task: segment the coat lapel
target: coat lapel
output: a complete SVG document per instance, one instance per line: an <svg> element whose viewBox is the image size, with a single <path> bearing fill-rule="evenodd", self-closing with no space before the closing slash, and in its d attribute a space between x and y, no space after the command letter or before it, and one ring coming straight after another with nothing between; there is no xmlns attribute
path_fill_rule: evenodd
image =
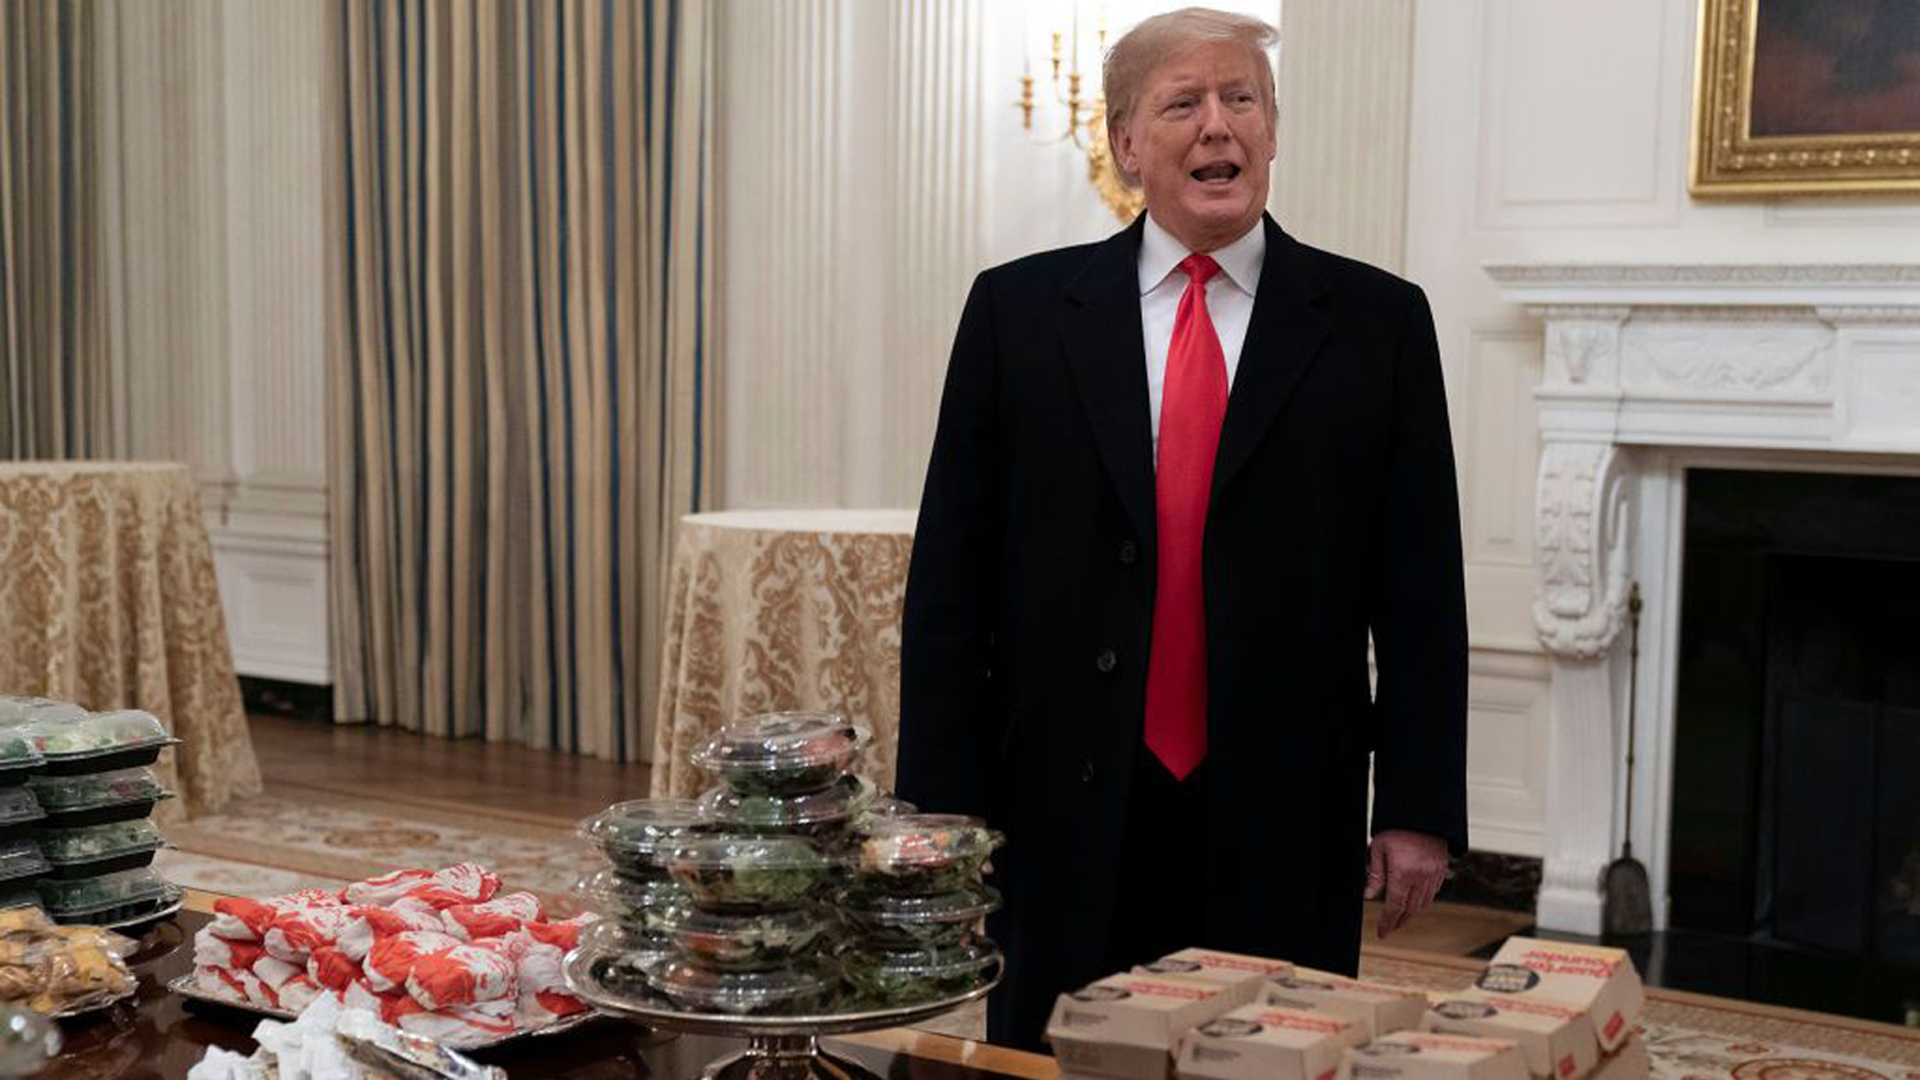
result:
<svg viewBox="0 0 1920 1080"><path fill-rule="evenodd" d="M1254 452L1326 338L1329 325L1316 304L1321 290L1304 265L1296 242L1279 228L1270 216L1263 216L1266 249L1252 316L1230 394L1215 462L1211 498L1217 504L1223 490Z"/></svg>
<svg viewBox="0 0 1920 1080"><path fill-rule="evenodd" d="M1088 417L1102 459L1139 536L1151 550L1155 521L1150 419L1138 282L1137 258L1145 215L1097 247L1087 265L1067 285L1060 325L1062 343L1073 383Z"/></svg>

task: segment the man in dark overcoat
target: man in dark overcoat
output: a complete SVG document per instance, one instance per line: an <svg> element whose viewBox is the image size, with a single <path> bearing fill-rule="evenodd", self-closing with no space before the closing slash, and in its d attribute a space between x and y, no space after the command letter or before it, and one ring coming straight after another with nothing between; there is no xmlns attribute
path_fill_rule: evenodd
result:
<svg viewBox="0 0 1920 1080"><path fill-rule="evenodd" d="M1384 898L1383 935L1432 901L1450 853L1465 850L1466 611L1453 453L1432 316L1421 290L1389 273L1298 243L1264 214L1276 124L1269 26L1243 17L1192 8L1144 21L1109 52L1104 80L1113 160L1144 190L1146 213L1105 242L1034 254L978 276L953 346L918 522L905 604L898 793L926 809L981 814L1008 836L994 863L1006 906L988 925L1008 956L1007 979L988 1007L992 1041L1034 1047L1056 994L1186 945L1246 952L1351 974L1357 968L1363 893Z"/></svg>

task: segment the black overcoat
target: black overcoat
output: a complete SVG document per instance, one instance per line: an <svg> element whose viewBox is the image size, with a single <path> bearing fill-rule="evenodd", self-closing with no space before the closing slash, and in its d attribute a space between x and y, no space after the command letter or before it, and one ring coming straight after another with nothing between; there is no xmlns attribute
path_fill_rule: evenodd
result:
<svg viewBox="0 0 1920 1080"><path fill-rule="evenodd" d="M1424 293L1391 274L1296 242L1267 217L1265 260L1218 447L1203 553L1210 695L1207 830L1168 858L1168 869L1206 892L1207 921L1191 942L1349 972L1356 968L1366 855L1369 751L1375 780L1372 827L1423 830L1464 851L1467 639L1456 478L1437 342ZM925 809L980 813L1009 837L995 863L1006 907L990 926L1008 954L1008 980L989 1009L994 1039L1031 1044L1055 994L1103 974L1128 813L1130 772L1141 737L1156 562L1153 468L1137 267L1141 220L1104 242L1041 253L986 271L975 280L953 346L915 537L904 613L898 793ZM1369 692L1369 634L1378 684Z"/></svg>

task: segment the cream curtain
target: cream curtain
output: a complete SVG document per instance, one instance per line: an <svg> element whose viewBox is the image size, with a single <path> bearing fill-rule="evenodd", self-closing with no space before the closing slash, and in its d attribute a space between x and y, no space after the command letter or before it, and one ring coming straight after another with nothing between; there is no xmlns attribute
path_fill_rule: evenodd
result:
<svg viewBox="0 0 1920 1080"><path fill-rule="evenodd" d="M337 715L448 735L475 734L625 760L643 755L658 678L658 631L671 530L678 515L700 508L712 484L709 12L705 0L455 0L451 3L341 0L336 5L339 176L330 232L340 241L330 433Z"/></svg>
<svg viewBox="0 0 1920 1080"><path fill-rule="evenodd" d="M116 430L115 387L105 316L106 275L100 222L99 111L96 5L86 0L9 0L0 6L0 380L4 380L5 400L0 412L0 459L102 457L118 453L122 443Z"/></svg>

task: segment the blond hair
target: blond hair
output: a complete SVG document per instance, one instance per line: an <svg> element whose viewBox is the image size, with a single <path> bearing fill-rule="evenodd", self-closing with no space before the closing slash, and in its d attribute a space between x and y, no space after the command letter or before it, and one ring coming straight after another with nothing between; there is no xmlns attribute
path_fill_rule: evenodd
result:
<svg viewBox="0 0 1920 1080"><path fill-rule="evenodd" d="M1103 63L1103 91L1109 147L1117 170L1129 186L1138 186L1139 180L1119 166L1121 156L1113 134L1128 122L1149 73L1174 54L1197 45L1220 42L1240 45L1248 51L1265 77L1258 82L1270 128L1277 123L1276 91L1268 52L1280 38L1276 28L1258 18L1199 7L1190 7L1144 19L1109 47Z"/></svg>

